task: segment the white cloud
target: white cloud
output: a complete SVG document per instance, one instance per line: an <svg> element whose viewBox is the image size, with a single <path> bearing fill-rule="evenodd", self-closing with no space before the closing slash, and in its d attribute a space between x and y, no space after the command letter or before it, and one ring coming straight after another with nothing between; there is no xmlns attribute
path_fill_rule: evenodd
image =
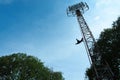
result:
<svg viewBox="0 0 120 80"><path fill-rule="evenodd" d="M111 26L112 22L117 19L117 18L120 14L120 5L119 0L113 0L115 1L111 0L96 0L96 5L93 10L95 15L92 16L94 16L94 20L97 21L93 24L97 24L95 25L100 26L104 28L106 26L107 27Z"/></svg>
<svg viewBox="0 0 120 80"><path fill-rule="evenodd" d="M93 19L95 20L99 20L100 18L100 16L97 16Z"/></svg>
<svg viewBox="0 0 120 80"><path fill-rule="evenodd" d="M112 0L96 0L97 4L96 2L96 6L107 5L111 4L112 2Z"/></svg>
<svg viewBox="0 0 120 80"><path fill-rule="evenodd" d="M119 0L113 0L115 1L111 0L96 0L96 5L97 7L104 6L117 5L119 4Z"/></svg>

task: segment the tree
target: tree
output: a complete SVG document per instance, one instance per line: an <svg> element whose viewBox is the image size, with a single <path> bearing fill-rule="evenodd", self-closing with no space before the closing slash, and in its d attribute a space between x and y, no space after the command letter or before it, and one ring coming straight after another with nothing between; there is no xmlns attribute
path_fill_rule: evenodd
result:
<svg viewBox="0 0 120 80"><path fill-rule="evenodd" d="M52 80L61 80L62 76L61 73L62 72L55 72L53 73L52 74ZM63 80L64 80L64 78L62 79Z"/></svg>
<svg viewBox="0 0 120 80"><path fill-rule="evenodd" d="M13 54L8 56L4 56L0 57L0 80L63 80L63 77L61 72L54 72L50 69L44 66L43 62L41 62L38 58L31 56L27 56L26 54L20 53L16 53L18 54ZM58 78L54 79L52 78L55 77L56 75L61 75L56 77ZM52 75L53 77L51 77Z"/></svg>
<svg viewBox="0 0 120 80"><path fill-rule="evenodd" d="M120 17L116 20L118 21L113 22L112 27L112 28L105 29L103 32L101 32L100 36L97 42L97 44L99 48L101 55L102 53L102 57L101 61L104 60L106 60L111 68L113 72L115 75L115 80L119 80L120 78ZM92 70L94 69L92 68L91 68L87 70L86 73L86 74L89 78L89 80L94 80L92 79L91 78L93 74ZM94 52L96 48L95 46L94 50Z"/></svg>

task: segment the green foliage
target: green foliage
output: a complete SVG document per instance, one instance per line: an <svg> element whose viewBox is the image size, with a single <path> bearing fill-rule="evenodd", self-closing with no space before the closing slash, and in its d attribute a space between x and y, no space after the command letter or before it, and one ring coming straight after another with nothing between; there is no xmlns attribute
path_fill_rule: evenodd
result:
<svg viewBox="0 0 120 80"><path fill-rule="evenodd" d="M103 32L101 32L100 36L97 42L97 44L99 48L100 52L102 55L102 60L105 59L108 63L110 66L112 70L115 75L115 80L119 80L120 76L120 16L117 21L113 22L112 27L112 28L105 29ZM86 73L86 74L89 78L89 80L93 80L94 79L90 79L93 74L91 71L94 69L92 68L91 68L87 70ZM95 50L97 48L94 48L94 52Z"/></svg>
<svg viewBox="0 0 120 80"><path fill-rule="evenodd" d="M62 77L61 72L56 72L52 73L52 80L64 80Z"/></svg>
<svg viewBox="0 0 120 80"><path fill-rule="evenodd" d="M91 66L90 70L89 67L86 71L86 75L89 76L89 80L93 80L94 74L94 70L92 66Z"/></svg>
<svg viewBox="0 0 120 80"><path fill-rule="evenodd" d="M43 65L43 61L42 63L38 58L31 56L27 56L26 54L20 53L16 53L18 54L13 54L8 56L4 56L0 57L0 80L63 80L63 76L62 76L61 72L54 72L48 68ZM53 77L58 77L54 79Z"/></svg>

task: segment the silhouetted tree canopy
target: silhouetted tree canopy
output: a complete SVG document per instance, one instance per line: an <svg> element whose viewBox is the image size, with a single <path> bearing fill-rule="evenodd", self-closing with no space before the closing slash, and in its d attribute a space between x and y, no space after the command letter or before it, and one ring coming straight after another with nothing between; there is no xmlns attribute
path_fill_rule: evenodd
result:
<svg viewBox="0 0 120 80"><path fill-rule="evenodd" d="M116 20L118 21L113 22L112 27L112 28L105 29L103 32L101 32L100 36L97 42L97 44L99 48L100 52L102 55L102 60L105 59L108 63L110 66L112 70L115 75L115 80L120 80L120 17ZM86 74L89 78L89 80L93 80L92 77L94 74L92 70L94 69L92 67L86 71ZM94 48L94 52L95 50L97 48Z"/></svg>
<svg viewBox="0 0 120 80"><path fill-rule="evenodd" d="M43 62L41 62L38 58L31 56L29 56L25 54L21 53L16 53L18 54L7 55L9 56L4 56L0 57L0 80L63 80L63 77L61 72L52 72L54 71L44 66Z"/></svg>

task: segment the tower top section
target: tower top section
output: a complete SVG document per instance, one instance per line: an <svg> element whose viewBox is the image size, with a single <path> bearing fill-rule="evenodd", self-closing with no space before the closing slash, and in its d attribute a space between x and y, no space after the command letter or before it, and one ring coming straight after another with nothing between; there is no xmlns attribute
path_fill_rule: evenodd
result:
<svg viewBox="0 0 120 80"><path fill-rule="evenodd" d="M70 16L75 16L76 15L76 11L78 11L78 9L81 13L82 14L89 9L89 7L86 2L80 2L80 3L70 6L67 8L67 15Z"/></svg>

